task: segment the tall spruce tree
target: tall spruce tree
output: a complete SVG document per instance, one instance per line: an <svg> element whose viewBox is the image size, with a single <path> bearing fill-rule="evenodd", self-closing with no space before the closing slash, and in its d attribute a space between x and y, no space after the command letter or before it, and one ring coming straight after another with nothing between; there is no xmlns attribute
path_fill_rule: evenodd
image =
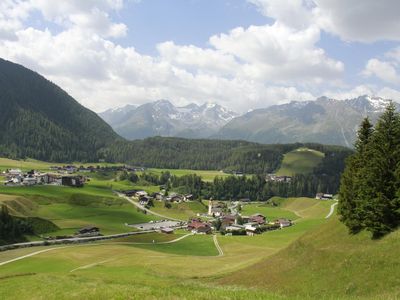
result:
<svg viewBox="0 0 400 300"><path fill-rule="evenodd" d="M371 141L367 150L369 158L365 163L364 171L362 175L363 185L360 195L362 197L361 210L364 216L364 222L363 227L372 233L375 238L383 235L391 231L399 225L400 218L399 209L399 203L397 195L400 185L400 179L397 171L400 160L400 115L395 111L395 107L392 102L377 122Z"/></svg>
<svg viewBox="0 0 400 300"><path fill-rule="evenodd" d="M360 128L358 139L355 146L356 152L348 161L345 171L342 176L338 210L341 220L353 234L365 229L372 233L373 238L381 237L398 227L400 223L400 117L395 108L392 102L379 119L374 131L368 119L364 120Z"/></svg>
<svg viewBox="0 0 400 300"><path fill-rule="evenodd" d="M368 159L369 152L367 151L370 140L373 133L373 127L368 118L365 118L362 123L358 131L357 140L355 144L355 154L348 158L345 171L344 171L341 179L341 183L339 195L339 200L338 211L341 221L348 227L350 232L354 234L362 230L363 226L363 214L360 210L362 199L360 199L361 190L363 185L362 175L365 163Z"/></svg>

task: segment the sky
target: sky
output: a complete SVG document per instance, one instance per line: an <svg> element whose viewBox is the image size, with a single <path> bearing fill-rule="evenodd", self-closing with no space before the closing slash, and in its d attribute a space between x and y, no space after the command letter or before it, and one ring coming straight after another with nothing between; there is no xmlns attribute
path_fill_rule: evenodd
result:
<svg viewBox="0 0 400 300"><path fill-rule="evenodd" d="M145 0L0 0L0 57L23 65L41 74L65 90L83 105L97 112L130 104L137 105L166 98L177 105L208 102L217 103L239 113L292 101L312 100L323 95L337 99L345 99L367 94L400 101L400 0Z"/></svg>

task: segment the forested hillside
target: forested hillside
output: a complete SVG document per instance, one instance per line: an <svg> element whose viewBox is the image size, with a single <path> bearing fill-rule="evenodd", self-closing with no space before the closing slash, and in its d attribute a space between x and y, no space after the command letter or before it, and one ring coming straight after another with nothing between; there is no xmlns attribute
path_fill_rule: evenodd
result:
<svg viewBox="0 0 400 300"><path fill-rule="evenodd" d="M288 144L266 145L241 141L202 140L156 137L143 140L139 140L128 143L124 142L118 142L103 151L102 155L109 161L120 161L139 166L148 167L178 169L223 170L229 172L243 172L249 174L263 174L273 172L279 167L284 154L300 147L305 147L323 152L328 154L324 163L333 160L333 163L329 163L329 168L323 172L331 173L334 168L336 173L338 168L342 169L344 166L344 159L353 151L344 147L328 146L316 144Z"/></svg>
<svg viewBox="0 0 400 300"><path fill-rule="evenodd" d="M98 159L98 150L112 143L119 138L110 127L93 112L85 108L60 88L38 74L19 65L0 59L0 156L15 157L15 158L30 157L48 161L94 161Z"/></svg>

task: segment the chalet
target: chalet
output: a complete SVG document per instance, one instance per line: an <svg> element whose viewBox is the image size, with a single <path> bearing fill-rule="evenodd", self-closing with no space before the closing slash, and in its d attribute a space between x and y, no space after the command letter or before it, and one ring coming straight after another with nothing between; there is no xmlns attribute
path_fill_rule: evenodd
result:
<svg viewBox="0 0 400 300"><path fill-rule="evenodd" d="M7 172L8 175L13 177L14 176L20 176L22 175L22 171L19 169L9 169Z"/></svg>
<svg viewBox="0 0 400 300"><path fill-rule="evenodd" d="M288 227L292 225L292 221L284 218L281 218L274 221L275 226L276 225L279 225L280 227L281 228Z"/></svg>
<svg viewBox="0 0 400 300"><path fill-rule="evenodd" d="M268 182L277 182L290 183L292 178L291 176L287 176L283 175L284 176L278 176L275 174L267 174L265 179L267 183Z"/></svg>
<svg viewBox="0 0 400 300"><path fill-rule="evenodd" d="M209 203L208 211L208 215L211 216L217 217L222 216L225 211L226 206L225 205L225 204L221 202L217 202L210 200Z"/></svg>
<svg viewBox="0 0 400 300"><path fill-rule="evenodd" d="M27 177L23 178L22 184L25 185L29 186L34 185L38 184L37 183L37 178L32 176L25 176Z"/></svg>
<svg viewBox="0 0 400 300"><path fill-rule="evenodd" d="M145 196L149 195L148 194L147 192L140 190L141 191L136 191L135 196L139 198Z"/></svg>
<svg viewBox="0 0 400 300"><path fill-rule="evenodd" d="M122 195L123 194L128 197L132 197L136 195L137 191L138 190L124 190L126 191L122 191Z"/></svg>
<svg viewBox="0 0 400 300"><path fill-rule="evenodd" d="M176 202L179 203L183 201L183 196L179 195L173 195L170 197L170 201L172 202Z"/></svg>
<svg viewBox="0 0 400 300"><path fill-rule="evenodd" d="M227 226L225 229L226 232L232 232L239 231L243 230L244 227L240 225L233 225L231 226Z"/></svg>
<svg viewBox="0 0 400 300"><path fill-rule="evenodd" d="M96 236L100 235L100 229L98 227L94 226L87 226L78 230L78 232L74 235L82 237L89 236Z"/></svg>
<svg viewBox="0 0 400 300"><path fill-rule="evenodd" d="M254 236L257 232L257 228L255 227L247 226L249 227L245 227L246 233L246 235L250 236Z"/></svg>
<svg viewBox="0 0 400 300"><path fill-rule="evenodd" d="M331 200L333 199L333 195L331 194L317 193L315 198L319 200Z"/></svg>
<svg viewBox="0 0 400 300"><path fill-rule="evenodd" d="M243 203L247 203L251 202L251 199L247 198L243 198L239 200L239 201Z"/></svg>
<svg viewBox="0 0 400 300"><path fill-rule="evenodd" d="M171 234L175 231L173 230L175 229L167 227L165 228L161 228L161 232L167 234Z"/></svg>
<svg viewBox="0 0 400 300"><path fill-rule="evenodd" d="M84 183L84 178L81 176L62 176L61 180L61 184L64 186L77 187L83 187Z"/></svg>
<svg viewBox="0 0 400 300"><path fill-rule="evenodd" d="M148 205L151 201L154 198L147 196L143 196L139 198L139 204L143 206Z"/></svg>
<svg viewBox="0 0 400 300"><path fill-rule="evenodd" d="M257 223L257 224L261 225L265 224L266 220L266 217L261 214L257 213L258 214L255 214L249 217L249 222Z"/></svg>
<svg viewBox="0 0 400 300"><path fill-rule="evenodd" d="M229 226L233 224L236 224L236 216L232 215L225 215L219 220L221 220L222 226Z"/></svg>
<svg viewBox="0 0 400 300"><path fill-rule="evenodd" d="M210 224L206 223L199 219L193 219L188 223L187 228L187 229L194 233L204 234L208 234L211 233L211 228Z"/></svg>
<svg viewBox="0 0 400 300"><path fill-rule="evenodd" d="M163 194L158 192L151 194L151 197L159 201L162 201L164 198Z"/></svg>

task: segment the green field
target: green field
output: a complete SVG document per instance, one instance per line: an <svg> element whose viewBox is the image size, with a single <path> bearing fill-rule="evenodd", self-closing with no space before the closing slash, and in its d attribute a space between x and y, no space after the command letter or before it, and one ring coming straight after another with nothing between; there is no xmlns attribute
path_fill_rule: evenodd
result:
<svg viewBox="0 0 400 300"><path fill-rule="evenodd" d="M164 202L154 201L154 207L151 208L151 211L153 211L171 218L183 220L187 220L191 217L195 216L199 213L203 213L207 212L207 207L199 202L195 201L191 202L175 203L171 203L171 208L164 207Z"/></svg>
<svg viewBox="0 0 400 300"><path fill-rule="evenodd" d="M248 204L242 206L242 212L241 210L242 215L249 216L258 213L260 213L267 217L268 221L272 221L279 218L286 218L292 220L298 219L297 215L291 211L286 210L279 207L271 207L270 205L266 204Z"/></svg>
<svg viewBox="0 0 400 300"><path fill-rule="evenodd" d="M21 216L40 217L51 221L58 226L61 230L55 232L51 232L51 235L61 235L72 234L82 227L89 225L94 225L100 228L102 234L110 234L126 232L133 230L125 225L125 223L138 223L161 219L158 217L137 212L137 208L123 199L116 197L108 187L108 183L98 181L94 180L82 188L74 188L59 186L8 187L0 186L0 202L7 204L13 214Z"/></svg>
<svg viewBox="0 0 400 300"><path fill-rule="evenodd" d="M16 160L5 158L1 158L0 156L0 171L3 170L11 168L19 168L22 170L49 170L50 166L62 166L67 164L65 163L50 163L36 160L32 159ZM73 163L70 163L77 166L112 166L119 165L121 164L105 163L82 163L77 162Z"/></svg>
<svg viewBox="0 0 400 300"><path fill-rule="evenodd" d="M295 174L302 174L311 173L315 167L319 164L324 156L322 152L306 148L300 148L285 154L281 166L276 174L280 176L284 175L288 176L292 176Z"/></svg>
<svg viewBox="0 0 400 300"><path fill-rule="evenodd" d="M201 176L204 181L213 181L215 177L219 176L220 177L226 177L231 175L232 174L228 174L221 171L203 170L198 170L178 169L159 169L151 168L146 171L149 172L160 175L163 172L168 171L173 175L178 176L182 176L186 175L195 174L199 176Z"/></svg>

